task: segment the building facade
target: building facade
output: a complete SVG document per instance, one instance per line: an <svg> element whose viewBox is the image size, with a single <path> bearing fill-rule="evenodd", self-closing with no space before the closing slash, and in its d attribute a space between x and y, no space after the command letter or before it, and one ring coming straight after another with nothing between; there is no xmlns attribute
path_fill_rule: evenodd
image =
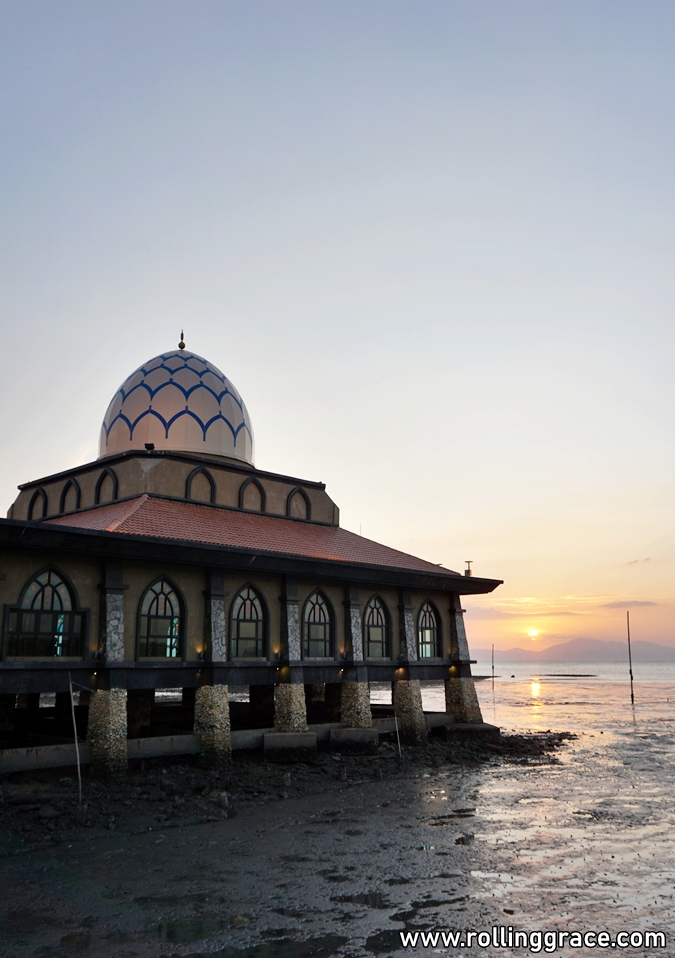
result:
<svg viewBox="0 0 675 958"><path fill-rule="evenodd" d="M4 607L0 687L3 717L10 725L12 709L45 691L65 695L72 679L88 707L88 732L94 765L111 773L127 765L126 741L139 726L156 689L181 688L192 710L205 761L221 761L230 751L229 687L249 687L250 716L267 711L277 733L308 734L307 708L322 702L323 714L349 728L371 728L369 681L392 682L394 707L406 739L420 742L426 734L419 682L428 678L445 681L447 711L457 723L480 722L463 620L462 595L491 592L500 582L457 573L348 532L339 526L339 512L322 483L256 470L253 461L253 433L246 407L230 382L216 367L186 349L181 340L180 349L160 355L134 372L115 394L103 422L98 460L21 486L6 520L0 520L0 600Z"/></svg>

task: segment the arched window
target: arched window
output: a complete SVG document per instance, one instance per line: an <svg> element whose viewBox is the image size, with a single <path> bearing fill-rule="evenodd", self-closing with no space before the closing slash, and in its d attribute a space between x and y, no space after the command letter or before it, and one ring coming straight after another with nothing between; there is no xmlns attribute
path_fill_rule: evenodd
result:
<svg viewBox="0 0 675 958"><path fill-rule="evenodd" d="M427 600L421 608L418 623L418 652L419 658L436 658L441 657L440 628L438 614L432 603Z"/></svg>
<svg viewBox="0 0 675 958"><path fill-rule="evenodd" d="M8 640L7 651L8 656L47 657L78 657L82 656L86 623L86 613L79 609L71 589L55 570L48 570L35 576L25 587L18 606L9 608L7 623Z"/></svg>
<svg viewBox="0 0 675 958"><path fill-rule="evenodd" d="M245 586L236 596L232 603L231 620L231 655L232 659L243 658L264 658L266 654L266 621L262 601L256 590L249 586Z"/></svg>
<svg viewBox="0 0 675 958"><path fill-rule="evenodd" d="M303 615L303 658L333 658L333 617L331 608L322 593L317 591L308 598L305 604Z"/></svg>
<svg viewBox="0 0 675 958"><path fill-rule="evenodd" d="M139 631L138 654L139 658L151 657L166 658L180 658L182 654L182 612L181 603L174 586L167 579L162 578L149 587L142 598L139 610Z"/></svg>
<svg viewBox="0 0 675 958"><path fill-rule="evenodd" d="M388 617L386 608L379 597L375 596L368 602L364 614L364 625L366 652L366 658L390 658Z"/></svg>
<svg viewBox="0 0 675 958"><path fill-rule="evenodd" d="M48 498L44 489L40 487L36 490L31 499L28 510L28 520L38 520L46 517L48 512Z"/></svg>

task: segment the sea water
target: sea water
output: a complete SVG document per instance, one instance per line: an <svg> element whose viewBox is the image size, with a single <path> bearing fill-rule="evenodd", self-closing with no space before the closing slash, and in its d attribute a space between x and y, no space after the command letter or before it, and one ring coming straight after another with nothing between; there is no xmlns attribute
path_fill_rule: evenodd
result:
<svg viewBox="0 0 675 958"><path fill-rule="evenodd" d="M484 720L500 727L504 733L560 731L576 736L557 752L554 761L522 763L498 761L462 774L476 788L475 841L484 847L487 865L474 870L476 895L503 903L506 921L530 930L563 929L665 931L669 937L665 951L629 949L628 954L675 954L675 663L633 664L635 705L631 704L628 664L574 662L498 663L493 683L490 663L479 662L473 667L474 675L487 677L475 682ZM423 687L425 710L444 711L443 686L436 682ZM385 689L373 691L373 700L386 700ZM555 954L580 953L565 949Z"/></svg>

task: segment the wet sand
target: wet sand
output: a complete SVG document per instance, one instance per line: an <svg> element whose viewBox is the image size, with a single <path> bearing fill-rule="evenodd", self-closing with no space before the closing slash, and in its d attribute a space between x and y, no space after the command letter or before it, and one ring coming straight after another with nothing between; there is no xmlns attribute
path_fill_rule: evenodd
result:
<svg viewBox="0 0 675 958"><path fill-rule="evenodd" d="M20 814L37 819L27 832L4 826L6 857L0 863L4 893L1 955L198 956L257 958L431 954L433 949L401 949L400 929L488 929L496 923L521 929L663 930L675 934L672 887L675 874L673 763L674 750L675 690L649 683L649 711L624 709L621 689L580 680L541 679L535 696L530 682L497 682L493 710L504 725L560 729L565 726L579 735L540 755L514 750L458 754L438 741L422 757L406 751L400 767L393 746L371 759L323 757L318 767L290 770L249 760L238 765L229 784L230 808L217 804L224 782L189 768L141 776L110 802L103 793L89 793L90 827L65 826L63 815L50 826L37 809L21 813L5 806L5 818L15 823ZM485 718L491 721L493 704L489 682L478 685ZM23 788L71 791L68 785L21 782ZM462 954L488 954L474 947ZM581 954L563 949L555 954Z"/></svg>

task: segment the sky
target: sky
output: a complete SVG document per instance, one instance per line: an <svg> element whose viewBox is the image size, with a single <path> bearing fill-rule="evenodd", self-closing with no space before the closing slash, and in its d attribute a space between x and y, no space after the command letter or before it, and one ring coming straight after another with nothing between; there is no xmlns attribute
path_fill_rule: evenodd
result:
<svg viewBox="0 0 675 958"><path fill-rule="evenodd" d="M255 427L257 467L326 483L346 528L459 571L470 558L476 575L505 580L492 595L465 599L470 644L542 648L575 637L622 639L629 608L634 638L675 645L675 401L675 121L675 5L663 2L566 2L315 0L48 2L3 0L0 11L0 330L6 365L0 380L1 420L0 500L9 508L18 484L95 459L101 419L116 388L142 361L176 346L183 328L188 348L216 363L242 393Z"/></svg>

